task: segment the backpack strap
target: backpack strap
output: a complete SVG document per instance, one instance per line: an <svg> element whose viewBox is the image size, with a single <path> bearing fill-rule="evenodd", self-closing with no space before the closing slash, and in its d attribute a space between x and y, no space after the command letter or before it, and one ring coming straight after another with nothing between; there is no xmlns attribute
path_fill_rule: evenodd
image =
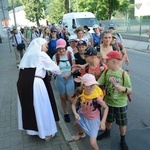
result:
<svg viewBox="0 0 150 150"><path fill-rule="evenodd" d="M123 71L122 74L123 85L124 87L124 77L125 71ZM129 102L131 102L131 98L130 95L127 95Z"/></svg>
<svg viewBox="0 0 150 150"><path fill-rule="evenodd" d="M70 64L72 67L72 55L70 51L67 52L67 57ZM60 54L58 53L55 54L57 65L59 65L60 61Z"/></svg>
<svg viewBox="0 0 150 150"><path fill-rule="evenodd" d="M67 56L71 66L72 66L72 55L70 51L68 51L67 54Z"/></svg>
<svg viewBox="0 0 150 150"><path fill-rule="evenodd" d="M58 53L55 54L57 65L59 65L60 61L60 54Z"/></svg>
<svg viewBox="0 0 150 150"><path fill-rule="evenodd" d="M89 69L89 64L85 66L85 72L88 73Z"/></svg>

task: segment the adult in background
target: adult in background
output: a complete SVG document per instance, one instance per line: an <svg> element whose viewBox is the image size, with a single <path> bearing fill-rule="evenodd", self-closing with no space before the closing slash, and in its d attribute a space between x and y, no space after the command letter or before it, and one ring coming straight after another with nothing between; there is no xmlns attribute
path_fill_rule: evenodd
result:
<svg viewBox="0 0 150 150"><path fill-rule="evenodd" d="M48 45L48 49L47 53L50 57L51 58L57 53L56 44L56 43L59 38L57 36L57 30L55 26L53 26L52 28L51 26L50 33L50 39Z"/></svg>
<svg viewBox="0 0 150 150"><path fill-rule="evenodd" d="M116 41L122 43L123 43L123 39L120 33L117 33L116 25L114 23L110 23L108 26L108 28L111 32L112 34L116 34L116 35L115 38L116 36Z"/></svg>
<svg viewBox="0 0 150 150"><path fill-rule="evenodd" d="M93 48L93 37L91 33L90 32L89 33L90 29L86 24L84 27L84 39L86 42L88 46L92 46Z"/></svg>
<svg viewBox="0 0 150 150"><path fill-rule="evenodd" d="M41 38L35 38L30 44L24 56L21 61L19 68L20 68L19 77L17 83L17 88L19 97L18 106L18 113L19 129L22 130L26 130L27 134L32 135L38 135L41 139L45 139L47 141L51 140L57 131L57 129L55 121L59 121L59 119L56 105L52 89L50 85L49 79L47 75L47 70L51 71L51 72L56 74L60 74L61 72L59 68L50 58L46 53L47 49L47 42L45 39Z"/></svg>
<svg viewBox="0 0 150 150"><path fill-rule="evenodd" d="M39 35L36 30L37 29L33 27L32 29L31 27L31 33L30 42L36 38L40 37L39 36Z"/></svg>
<svg viewBox="0 0 150 150"><path fill-rule="evenodd" d="M96 47L100 44L98 43L101 43L102 34L101 31L101 27L100 29L99 25L95 24L94 26L93 24L93 32L94 30L93 37L93 43L94 47Z"/></svg>
<svg viewBox="0 0 150 150"><path fill-rule="evenodd" d="M80 40L84 40L84 29L81 25L81 27L76 28L75 33L77 35L77 39Z"/></svg>
<svg viewBox="0 0 150 150"><path fill-rule="evenodd" d="M70 46L66 47L68 48L66 49L74 54L78 52L77 43L78 39L77 41L77 37L75 33L74 35L70 35L68 41L68 42Z"/></svg>
<svg viewBox="0 0 150 150"><path fill-rule="evenodd" d="M17 27L13 27L13 31L9 38L12 39L12 45L14 49L15 56L16 60L16 64L18 68L19 66L18 67L19 64L21 59L22 59L24 52L23 50L19 50L17 49L17 45L22 43L24 39L26 41L27 41L23 34L22 33L18 31Z"/></svg>

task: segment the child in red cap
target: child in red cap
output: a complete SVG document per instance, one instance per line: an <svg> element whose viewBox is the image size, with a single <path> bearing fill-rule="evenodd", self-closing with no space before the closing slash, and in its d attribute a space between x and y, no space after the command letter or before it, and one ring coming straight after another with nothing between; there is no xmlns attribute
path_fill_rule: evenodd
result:
<svg viewBox="0 0 150 150"><path fill-rule="evenodd" d="M124 71L122 69L120 66L121 61L122 59L118 51L111 51L102 59L104 59L108 68L107 73L105 70L99 79L98 81L101 87L101 88L105 88L106 92L105 100L107 105L109 106L109 110L106 122L106 130L101 134L97 137L97 140L100 140L107 137L110 137L110 129L114 119L116 120L116 124L119 126L121 139L120 141L120 145L122 150L128 150L128 147L125 140L126 131L127 119L127 95L131 94L132 92L132 90L130 78L128 74ZM124 73L124 80L122 77L123 71Z"/></svg>

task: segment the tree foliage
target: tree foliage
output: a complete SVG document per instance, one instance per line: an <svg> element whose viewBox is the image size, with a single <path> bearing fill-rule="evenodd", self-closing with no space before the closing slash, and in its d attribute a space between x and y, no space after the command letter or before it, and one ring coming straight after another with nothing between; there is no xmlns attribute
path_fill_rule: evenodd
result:
<svg viewBox="0 0 150 150"><path fill-rule="evenodd" d="M114 13L118 10L122 11L126 9L130 3L129 4L129 0L85 0L87 1L83 0L77 0L79 1L73 0L73 10L78 11L88 11L94 13L97 19L102 20L107 19L111 19L112 16L116 14Z"/></svg>
<svg viewBox="0 0 150 150"><path fill-rule="evenodd" d="M46 7L46 3L44 1L46 0L22 0L22 2L25 8L24 9L24 10L26 14L26 18L31 21L34 22L38 23L37 24L38 27L40 25L39 20L44 19L45 19L45 13Z"/></svg>
<svg viewBox="0 0 150 150"><path fill-rule="evenodd" d="M22 6L21 0L13 0L14 4L14 8L20 6ZM8 11L9 11L13 9L12 6L12 0L8 0L8 9L7 7Z"/></svg>
<svg viewBox="0 0 150 150"><path fill-rule="evenodd" d="M59 22L57 21L62 20L63 15L67 12L66 11L64 1L60 0L51 0L50 3L49 10L50 22Z"/></svg>

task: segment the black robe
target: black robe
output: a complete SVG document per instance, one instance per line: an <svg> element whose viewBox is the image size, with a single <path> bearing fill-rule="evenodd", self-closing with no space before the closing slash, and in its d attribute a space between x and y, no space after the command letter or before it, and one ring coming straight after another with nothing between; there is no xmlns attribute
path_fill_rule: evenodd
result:
<svg viewBox="0 0 150 150"><path fill-rule="evenodd" d="M27 68L25 69L20 69L19 76L17 83L17 88L19 97L22 110L22 115L23 129L27 130L31 130L38 131L35 114L33 103L33 87L35 72L36 68ZM50 100L51 106L52 106L52 110L54 114L55 121L59 121L59 118L56 104L54 96L50 82L48 75L46 73L46 77L43 80L45 84Z"/></svg>

